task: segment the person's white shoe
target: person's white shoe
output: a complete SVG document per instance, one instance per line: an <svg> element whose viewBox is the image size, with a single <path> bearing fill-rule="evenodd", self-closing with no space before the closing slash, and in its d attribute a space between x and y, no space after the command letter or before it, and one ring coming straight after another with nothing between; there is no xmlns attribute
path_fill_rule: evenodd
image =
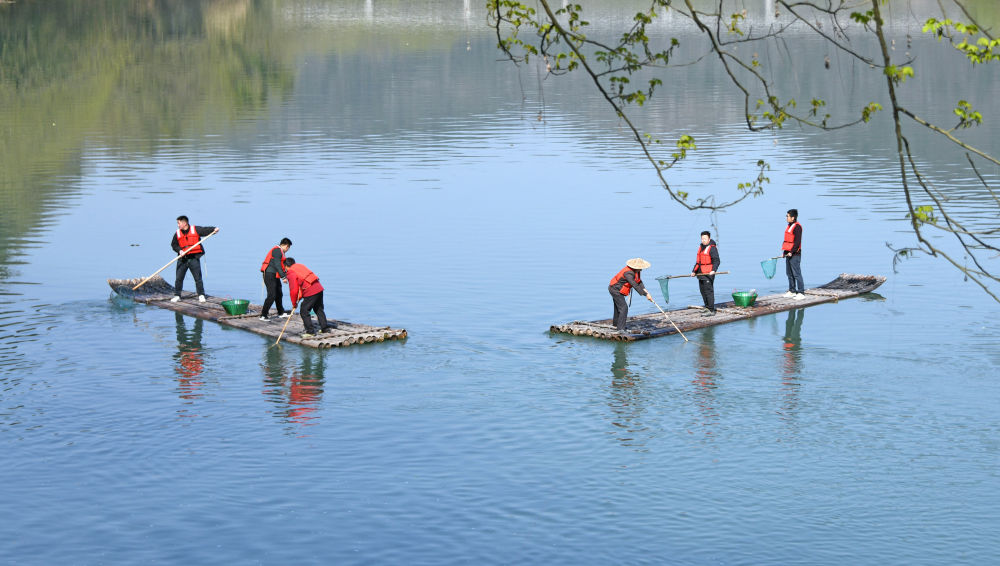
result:
<svg viewBox="0 0 1000 566"><path fill-rule="evenodd" d="M178 302L182 299L181 298L180 296L175 296L169 300L171 301L169 302Z"/></svg>
<svg viewBox="0 0 1000 566"><path fill-rule="evenodd" d="M791 291L788 291L783 294L783 297L790 298L791 298L796 294Z"/></svg>
<svg viewBox="0 0 1000 566"><path fill-rule="evenodd" d="M201 304L202 303L206 302L206 297L203 295L199 295L198 300Z"/></svg>
<svg viewBox="0 0 1000 566"><path fill-rule="evenodd" d="M797 300L802 300L806 298L806 295L802 293L799 293L794 295L794 299Z"/></svg>
<svg viewBox="0 0 1000 566"><path fill-rule="evenodd" d="M287 318L291 315L290 314L286 312L279 315L279 318Z"/></svg>

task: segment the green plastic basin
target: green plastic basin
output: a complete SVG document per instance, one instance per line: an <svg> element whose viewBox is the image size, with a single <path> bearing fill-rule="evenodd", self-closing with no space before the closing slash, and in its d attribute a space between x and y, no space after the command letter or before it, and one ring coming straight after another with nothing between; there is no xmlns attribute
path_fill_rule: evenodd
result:
<svg viewBox="0 0 1000 566"><path fill-rule="evenodd" d="M747 291L738 291L731 294L732 295L735 305L741 307L746 307L753 306L758 295L755 293Z"/></svg>
<svg viewBox="0 0 1000 566"><path fill-rule="evenodd" d="M246 314L249 306L249 300L237 299L228 300L222 301L221 304L225 310L230 315L239 315Z"/></svg>

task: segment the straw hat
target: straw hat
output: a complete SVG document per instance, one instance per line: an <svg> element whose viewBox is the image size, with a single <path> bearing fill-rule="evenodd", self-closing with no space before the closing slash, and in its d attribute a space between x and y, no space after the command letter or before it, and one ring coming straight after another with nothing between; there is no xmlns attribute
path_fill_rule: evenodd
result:
<svg viewBox="0 0 1000 566"><path fill-rule="evenodd" d="M648 268L651 264L647 261L641 258L634 258L627 261L626 265L632 269L639 270Z"/></svg>

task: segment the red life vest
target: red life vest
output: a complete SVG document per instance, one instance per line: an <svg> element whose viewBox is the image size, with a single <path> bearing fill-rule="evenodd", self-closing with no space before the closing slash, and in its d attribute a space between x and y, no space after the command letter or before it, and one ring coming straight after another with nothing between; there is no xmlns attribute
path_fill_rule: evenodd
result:
<svg viewBox="0 0 1000 566"><path fill-rule="evenodd" d="M794 244L794 229L797 225L801 230L801 225L796 221L787 227L784 233L784 238L782 246L782 251L792 251ZM801 250L801 242L800 244L800 252Z"/></svg>
<svg viewBox="0 0 1000 566"><path fill-rule="evenodd" d="M265 272L272 259L272 254L275 249L281 250L281 264L284 265L285 255L284 250L279 246L275 246L268 251L262 264L260 271ZM281 273L280 269L276 274L276 278L281 278Z"/></svg>
<svg viewBox="0 0 1000 566"><path fill-rule="evenodd" d="M697 254L697 266L698 272L706 274L713 271L713 264L710 253L711 249L715 246L710 244L704 247L703 251L700 245Z"/></svg>
<svg viewBox="0 0 1000 566"><path fill-rule="evenodd" d="M178 243L182 251L196 244L198 245L187 251L186 255L204 253L203 248L197 243L201 240L194 225L189 225L189 230L185 235L179 227L176 234Z"/></svg>
<svg viewBox="0 0 1000 566"><path fill-rule="evenodd" d="M624 279L624 275L626 271L633 270L634 278L637 283L641 283L640 273L626 266L611 279L609 285L613 286ZM631 284L626 281L622 286L619 292L623 295L629 295L631 291Z"/></svg>

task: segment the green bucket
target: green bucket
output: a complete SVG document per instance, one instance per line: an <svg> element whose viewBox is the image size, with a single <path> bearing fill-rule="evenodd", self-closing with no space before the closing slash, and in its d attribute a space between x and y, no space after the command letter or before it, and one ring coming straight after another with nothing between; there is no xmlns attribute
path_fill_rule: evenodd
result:
<svg viewBox="0 0 1000 566"><path fill-rule="evenodd" d="M748 307L753 306L758 295L756 292L748 291L734 291L732 295L735 305L741 307Z"/></svg>
<svg viewBox="0 0 1000 566"><path fill-rule="evenodd" d="M222 306L229 315L239 315L246 314L249 306L249 300L237 299L221 301Z"/></svg>

